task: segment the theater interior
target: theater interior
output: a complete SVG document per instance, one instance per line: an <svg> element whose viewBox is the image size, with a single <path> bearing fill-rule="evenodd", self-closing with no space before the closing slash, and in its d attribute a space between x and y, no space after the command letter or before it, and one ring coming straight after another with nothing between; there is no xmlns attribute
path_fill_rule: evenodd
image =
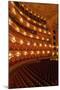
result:
<svg viewBox="0 0 60 90"><path fill-rule="evenodd" d="M9 55L8 53L9 61L9 88L17 88L34 87L53 86L59 85L58 84L58 5L56 4L51 4L35 3L19 2L15 2L9 1L8 4L8 18L9 38Z"/></svg>

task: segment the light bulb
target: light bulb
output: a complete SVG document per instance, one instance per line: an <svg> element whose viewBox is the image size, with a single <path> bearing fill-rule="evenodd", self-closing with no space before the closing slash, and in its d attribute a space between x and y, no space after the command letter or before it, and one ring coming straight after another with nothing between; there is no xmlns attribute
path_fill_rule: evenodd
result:
<svg viewBox="0 0 60 90"><path fill-rule="evenodd" d="M18 57L22 54L19 52L17 52L16 55Z"/></svg>
<svg viewBox="0 0 60 90"><path fill-rule="evenodd" d="M27 51L24 51L24 55L26 56L28 54Z"/></svg>
<svg viewBox="0 0 60 90"><path fill-rule="evenodd" d="M21 39L20 42L21 45L25 42Z"/></svg>
<svg viewBox="0 0 60 90"><path fill-rule="evenodd" d="M45 51L43 49L42 53L45 54Z"/></svg>
<svg viewBox="0 0 60 90"><path fill-rule="evenodd" d="M35 41L33 45L36 46L37 44L36 45Z"/></svg>
<svg viewBox="0 0 60 90"><path fill-rule="evenodd" d="M13 36L11 39L12 43L15 43L16 42L16 38Z"/></svg>

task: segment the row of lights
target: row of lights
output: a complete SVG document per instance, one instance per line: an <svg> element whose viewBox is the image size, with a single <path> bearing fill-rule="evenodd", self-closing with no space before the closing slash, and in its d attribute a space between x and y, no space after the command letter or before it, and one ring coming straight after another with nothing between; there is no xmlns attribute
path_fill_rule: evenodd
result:
<svg viewBox="0 0 60 90"><path fill-rule="evenodd" d="M35 16L42 19L46 21L46 20L47 19L42 16L40 16L35 13L34 12L34 17ZM29 10L31 14L33 14L32 10L31 12L27 7L26 9L28 12ZM24 8L24 4L20 4L23 6Z"/></svg>
<svg viewBox="0 0 60 90"><path fill-rule="evenodd" d="M19 27L15 26L17 27L15 28L17 32L21 32L20 31ZM29 35L24 31L22 34L26 36L27 35ZM12 22L11 19L9 19L9 23L11 26ZM31 33L29 36L31 38L33 38L34 37ZM40 37L38 36L35 37L36 39L40 39ZM44 37L42 37L42 40L44 40ZM49 38L47 38L47 41L49 41ZM38 30L41 32L41 29ZM43 32L46 33L46 31ZM49 32L48 32L49 34L51 33Z"/></svg>
<svg viewBox="0 0 60 90"><path fill-rule="evenodd" d="M37 54L35 55L40 55L41 53L41 51L30 51L30 53L26 52L28 51L23 51L23 53L19 52L18 50L15 54L14 56L10 51L9 55L9 59L10 59L15 56L17 57L21 56L22 53L24 55L25 56L29 54L32 55ZM43 55L46 54L46 51L42 50L42 53ZM47 54L50 54L50 52L51 51L47 50Z"/></svg>
<svg viewBox="0 0 60 90"><path fill-rule="evenodd" d="M16 38L13 36L11 39L12 44L13 43L16 43ZM22 39L20 39L19 43L21 44L19 45L23 45L24 44L24 40ZM28 46L32 45L31 44L30 40L29 42L28 40L26 44L28 45L26 46ZM37 43L35 42L32 44L35 46L37 46ZM42 43L39 43L40 48L42 45ZM49 45L46 44L43 45L46 47ZM52 47L50 43L49 46L50 48Z"/></svg>
<svg viewBox="0 0 60 90"><path fill-rule="evenodd" d="M15 15L17 14L15 8L13 6L12 11ZM19 19L22 24L23 22L23 18L21 16L20 19ZM30 27L30 23L27 22L26 25L28 27ZM36 27L34 25L33 30L36 30ZM46 29L46 25L42 25L45 27ZM30 20L29 17L28 20ZM36 23L35 20L34 22ZM21 14L22 14L22 13L21 12ZM40 25L41 25L41 24L40 23ZM50 33L49 32L49 34L50 34Z"/></svg>

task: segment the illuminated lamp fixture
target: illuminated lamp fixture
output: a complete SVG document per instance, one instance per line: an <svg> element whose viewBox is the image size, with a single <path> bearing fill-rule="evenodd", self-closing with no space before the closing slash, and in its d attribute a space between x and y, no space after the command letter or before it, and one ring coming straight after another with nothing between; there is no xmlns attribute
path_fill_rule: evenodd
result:
<svg viewBox="0 0 60 90"><path fill-rule="evenodd" d="M9 19L9 25L12 25L12 22L10 18Z"/></svg>
<svg viewBox="0 0 60 90"><path fill-rule="evenodd" d="M20 14L23 15L23 14L20 10Z"/></svg>
<svg viewBox="0 0 60 90"><path fill-rule="evenodd" d="M19 19L22 24L23 22L23 18L21 16L20 19Z"/></svg>
<svg viewBox="0 0 60 90"><path fill-rule="evenodd" d="M41 48L42 44L42 43L40 43L39 45Z"/></svg>
<svg viewBox="0 0 60 90"><path fill-rule="evenodd" d="M22 4L20 5L24 7L24 4Z"/></svg>
<svg viewBox="0 0 60 90"><path fill-rule="evenodd" d="M30 20L29 16L27 19L28 20Z"/></svg>
<svg viewBox="0 0 60 90"><path fill-rule="evenodd" d="M52 33L48 32L49 35Z"/></svg>
<svg viewBox="0 0 60 90"><path fill-rule="evenodd" d="M32 13L32 11L29 12Z"/></svg>
<svg viewBox="0 0 60 90"><path fill-rule="evenodd" d="M52 48L56 47L54 46L53 44Z"/></svg>
<svg viewBox="0 0 60 90"><path fill-rule="evenodd" d="M33 45L36 46L37 44L36 45L35 41Z"/></svg>
<svg viewBox="0 0 60 90"><path fill-rule="evenodd" d="M52 56L54 56L54 54L56 53L52 52Z"/></svg>
<svg viewBox="0 0 60 90"><path fill-rule="evenodd" d="M40 26L43 24L39 23Z"/></svg>
<svg viewBox="0 0 60 90"><path fill-rule="evenodd" d="M28 34L26 32L22 32L24 33L22 34L26 36Z"/></svg>
<svg viewBox="0 0 60 90"><path fill-rule="evenodd" d="M11 39L12 43L15 43L16 42L16 38L13 36Z"/></svg>
<svg viewBox="0 0 60 90"><path fill-rule="evenodd" d="M39 28L38 31L41 32L43 31Z"/></svg>
<svg viewBox="0 0 60 90"><path fill-rule="evenodd" d="M46 25L43 25L44 28L46 28Z"/></svg>
<svg viewBox="0 0 60 90"><path fill-rule="evenodd" d="M24 42L21 38L20 43L22 46Z"/></svg>
<svg viewBox="0 0 60 90"><path fill-rule="evenodd" d="M37 23L35 22L37 21L33 20L34 23Z"/></svg>
<svg viewBox="0 0 60 90"><path fill-rule="evenodd" d="M12 12L16 15L16 11L15 8L12 8Z"/></svg>
<svg viewBox="0 0 60 90"><path fill-rule="evenodd" d="M27 11L30 9L26 8Z"/></svg>
<svg viewBox="0 0 60 90"><path fill-rule="evenodd" d="M48 54L51 52L48 50L47 53Z"/></svg>
<svg viewBox="0 0 60 90"><path fill-rule="evenodd" d="M42 37L42 40L44 40L44 37Z"/></svg>
<svg viewBox="0 0 60 90"><path fill-rule="evenodd" d="M49 38L47 38L47 41L49 41Z"/></svg>
<svg viewBox="0 0 60 90"><path fill-rule="evenodd" d="M58 55L58 51L56 54Z"/></svg>
<svg viewBox="0 0 60 90"><path fill-rule="evenodd" d="M40 54L40 51L36 51L37 54Z"/></svg>
<svg viewBox="0 0 60 90"><path fill-rule="evenodd" d="M45 29L44 32L45 33L46 33Z"/></svg>
<svg viewBox="0 0 60 90"><path fill-rule="evenodd" d="M39 18L41 16L38 15L37 17Z"/></svg>
<svg viewBox="0 0 60 90"><path fill-rule="evenodd" d="M31 55L34 54L34 51L31 51Z"/></svg>
<svg viewBox="0 0 60 90"><path fill-rule="evenodd" d="M42 19L43 19L43 16L39 17Z"/></svg>
<svg viewBox="0 0 60 90"><path fill-rule="evenodd" d="M30 42L27 42L28 47L30 44Z"/></svg>
<svg viewBox="0 0 60 90"><path fill-rule="evenodd" d="M43 49L42 54L45 54L45 51Z"/></svg>
<svg viewBox="0 0 60 90"><path fill-rule="evenodd" d="M12 57L12 53L9 53L9 59L13 58Z"/></svg>
<svg viewBox="0 0 60 90"><path fill-rule="evenodd" d="M16 31L19 32L20 32L20 31L19 27L16 27Z"/></svg>
<svg viewBox="0 0 60 90"><path fill-rule="evenodd" d="M29 27L30 27L30 25L27 21L26 26Z"/></svg>
<svg viewBox="0 0 60 90"><path fill-rule="evenodd" d="M47 47L47 44L44 44L45 47Z"/></svg>
<svg viewBox="0 0 60 90"><path fill-rule="evenodd" d="M58 49L58 46L55 47Z"/></svg>
<svg viewBox="0 0 60 90"><path fill-rule="evenodd" d="M24 51L24 55L26 56L28 54L27 51Z"/></svg>
<svg viewBox="0 0 60 90"><path fill-rule="evenodd" d="M51 48L51 44L49 44L50 49Z"/></svg>
<svg viewBox="0 0 60 90"><path fill-rule="evenodd" d="M36 27L34 25L33 29L36 30Z"/></svg>
<svg viewBox="0 0 60 90"><path fill-rule="evenodd" d="M36 36L36 39L39 39L39 36Z"/></svg>
<svg viewBox="0 0 60 90"><path fill-rule="evenodd" d="M32 34L28 35L32 38L33 38L33 35Z"/></svg>
<svg viewBox="0 0 60 90"><path fill-rule="evenodd" d="M11 4L14 5L14 3L15 2L11 1Z"/></svg>
<svg viewBox="0 0 60 90"><path fill-rule="evenodd" d="M46 18L43 19L46 21Z"/></svg>
<svg viewBox="0 0 60 90"><path fill-rule="evenodd" d="M36 16L36 13L33 14Z"/></svg>
<svg viewBox="0 0 60 90"><path fill-rule="evenodd" d="M18 57L22 54L20 52L16 52L16 56Z"/></svg>

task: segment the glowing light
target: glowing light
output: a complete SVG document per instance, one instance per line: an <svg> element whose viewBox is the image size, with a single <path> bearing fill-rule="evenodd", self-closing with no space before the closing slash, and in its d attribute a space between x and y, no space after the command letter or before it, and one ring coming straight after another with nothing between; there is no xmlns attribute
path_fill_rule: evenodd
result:
<svg viewBox="0 0 60 90"><path fill-rule="evenodd" d="M43 19L46 21L46 18Z"/></svg>
<svg viewBox="0 0 60 90"><path fill-rule="evenodd" d="M42 19L43 19L43 16L39 17Z"/></svg>
<svg viewBox="0 0 60 90"><path fill-rule="evenodd" d="M20 31L19 27L16 27L17 32L21 32Z"/></svg>
<svg viewBox="0 0 60 90"><path fill-rule="evenodd" d="M10 18L9 19L9 24L12 25L12 22Z"/></svg>
<svg viewBox="0 0 60 90"><path fill-rule="evenodd" d="M23 22L23 18L21 18L19 19L22 24Z"/></svg>
<svg viewBox="0 0 60 90"><path fill-rule="evenodd" d="M12 53L9 53L9 59L13 58L12 57Z"/></svg>
<svg viewBox="0 0 60 90"><path fill-rule="evenodd" d="M58 56L58 51L57 54Z"/></svg>
<svg viewBox="0 0 60 90"><path fill-rule="evenodd" d="M20 14L23 15L23 14L20 10Z"/></svg>
<svg viewBox="0 0 60 90"><path fill-rule="evenodd" d="M34 25L33 29L36 30L36 27Z"/></svg>
<svg viewBox="0 0 60 90"><path fill-rule="evenodd" d="M40 51L37 51L37 54L40 54Z"/></svg>
<svg viewBox="0 0 60 90"><path fill-rule="evenodd" d="M20 42L21 45L25 42L21 39Z"/></svg>
<svg viewBox="0 0 60 90"><path fill-rule="evenodd" d="M27 42L28 47L30 44L30 42Z"/></svg>
<svg viewBox="0 0 60 90"><path fill-rule="evenodd" d="M15 8L12 8L12 12L16 15L16 11Z"/></svg>
<svg viewBox="0 0 60 90"><path fill-rule="evenodd" d="M35 19L33 22L36 23Z"/></svg>
<svg viewBox="0 0 60 90"><path fill-rule="evenodd" d="M24 4L20 4L23 6L24 8Z"/></svg>
<svg viewBox="0 0 60 90"><path fill-rule="evenodd" d="M39 28L38 31L41 32L43 31Z"/></svg>
<svg viewBox="0 0 60 90"><path fill-rule="evenodd" d="M56 53L52 52L52 56L54 56L54 54Z"/></svg>
<svg viewBox="0 0 60 90"><path fill-rule="evenodd" d="M28 54L27 51L24 51L24 55L26 56Z"/></svg>
<svg viewBox="0 0 60 90"><path fill-rule="evenodd" d="M42 53L45 54L45 51L43 49Z"/></svg>
<svg viewBox="0 0 60 90"><path fill-rule="evenodd" d="M41 16L36 16L39 18Z"/></svg>
<svg viewBox="0 0 60 90"><path fill-rule="evenodd" d="M36 36L36 39L39 39L39 36Z"/></svg>
<svg viewBox="0 0 60 90"><path fill-rule="evenodd" d="M58 49L58 46L55 47Z"/></svg>
<svg viewBox="0 0 60 90"><path fill-rule="evenodd" d="M34 54L34 51L31 51L31 55Z"/></svg>
<svg viewBox="0 0 60 90"><path fill-rule="evenodd" d="M51 52L48 50L47 53L48 54Z"/></svg>
<svg viewBox="0 0 60 90"><path fill-rule="evenodd" d="M47 44L44 44L45 47L47 47Z"/></svg>
<svg viewBox="0 0 60 90"><path fill-rule="evenodd" d="M42 45L40 42L39 46L41 47Z"/></svg>
<svg viewBox="0 0 60 90"><path fill-rule="evenodd" d="M30 37L33 38L33 36L34 35L30 34Z"/></svg>
<svg viewBox="0 0 60 90"><path fill-rule="evenodd" d="M14 3L15 2L11 1L11 4L14 5Z"/></svg>
<svg viewBox="0 0 60 90"><path fill-rule="evenodd" d="M44 26L45 29L46 27L46 25L42 25Z"/></svg>
<svg viewBox="0 0 60 90"><path fill-rule="evenodd" d="M30 27L30 25L27 21L26 26L29 27Z"/></svg>
<svg viewBox="0 0 60 90"><path fill-rule="evenodd" d="M28 20L30 20L29 16L27 19Z"/></svg>
<svg viewBox="0 0 60 90"><path fill-rule="evenodd" d="M26 32L22 32L24 33L22 34L26 36L28 34Z"/></svg>
<svg viewBox="0 0 60 90"><path fill-rule="evenodd" d="M30 9L26 8L27 11Z"/></svg>
<svg viewBox="0 0 60 90"><path fill-rule="evenodd" d="M9 53L9 57L13 56L12 55L12 53Z"/></svg>
<svg viewBox="0 0 60 90"><path fill-rule="evenodd" d="M49 36L51 33L52 32L48 32Z"/></svg>
<svg viewBox="0 0 60 90"><path fill-rule="evenodd" d="M51 48L51 44L49 44L50 49Z"/></svg>
<svg viewBox="0 0 60 90"><path fill-rule="evenodd" d="M16 55L18 57L22 54L19 52L17 52Z"/></svg>
<svg viewBox="0 0 60 90"><path fill-rule="evenodd" d="M42 40L44 40L44 37L42 37Z"/></svg>
<svg viewBox="0 0 60 90"><path fill-rule="evenodd" d="M45 33L46 33L45 29L44 32Z"/></svg>
<svg viewBox="0 0 60 90"><path fill-rule="evenodd" d="M16 42L16 38L13 36L11 40L13 44L14 43Z"/></svg>
<svg viewBox="0 0 60 90"><path fill-rule="evenodd" d="M40 26L43 24L39 23Z"/></svg>
<svg viewBox="0 0 60 90"><path fill-rule="evenodd" d="M36 45L35 41L33 45L36 46L37 44Z"/></svg>
<svg viewBox="0 0 60 90"><path fill-rule="evenodd" d="M47 41L49 41L49 38L47 38Z"/></svg>

